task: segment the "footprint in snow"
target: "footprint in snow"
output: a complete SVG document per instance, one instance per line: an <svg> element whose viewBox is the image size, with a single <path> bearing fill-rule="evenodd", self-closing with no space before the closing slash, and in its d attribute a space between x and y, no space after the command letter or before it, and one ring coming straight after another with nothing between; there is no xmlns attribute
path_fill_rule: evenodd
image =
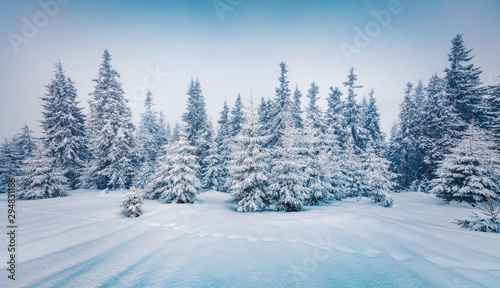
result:
<svg viewBox="0 0 500 288"><path fill-rule="evenodd" d="M364 255L365 255L372 258L376 257L382 254L382 252L375 249L369 249L365 251Z"/></svg>

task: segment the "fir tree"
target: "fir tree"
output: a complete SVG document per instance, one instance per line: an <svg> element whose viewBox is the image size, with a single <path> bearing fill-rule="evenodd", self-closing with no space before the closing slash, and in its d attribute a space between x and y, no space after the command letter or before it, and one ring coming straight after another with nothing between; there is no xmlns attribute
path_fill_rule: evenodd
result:
<svg viewBox="0 0 500 288"><path fill-rule="evenodd" d="M261 136L268 135L268 134L270 130L269 126L270 124L271 114L272 104L270 99L266 100L262 96L261 101L261 102L258 108L258 111L259 123L261 127L259 133Z"/></svg>
<svg viewBox="0 0 500 288"><path fill-rule="evenodd" d="M41 122L44 135L43 140L44 147L47 149L48 157L55 157L55 163L61 170L64 176L68 178L71 188L75 188L79 186L81 179L83 169L87 159L87 139L85 133L84 115L76 100L77 95L74 87L74 83L70 78L66 78L63 71L61 62L55 63L55 77L46 87L48 92L41 98L43 102L43 112L44 120Z"/></svg>
<svg viewBox="0 0 500 288"><path fill-rule="evenodd" d="M294 99L291 111L292 111L292 116L294 120L294 124L297 129L299 129L303 128L303 123L302 114L303 112L301 106L301 102L302 94L300 90L298 89L298 85L296 85L296 88L293 95L293 99Z"/></svg>
<svg viewBox="0 0 500 288"><path fill-rule="evenodd" d="M452 47L448 59L450 63L450 67L445 69L446 91L449 103L452 103L454 110L465 123L471 123L473 116L478 124L484 121L484 115L485 111L483 99L484 93L483 89L480 87L481 83L479 77L482 72L479 67L477 68L470 62L473 57L469 55L472 50L466 50L464 43L463 36L459 33L452 41ZM467 126L462 126L463 131Z"/></svg>
<svg viewBox="0 0 500 288"><path fill-rule="evenodd" d="M487 194L488 206L489 207L485 208L479 207L480 211L480 215L472 211L473 215L470 216L471 220L458 220L454 223L460 226L463 228L475 231L498 233L500 232L500 219L497 217L500 213L499 207L494 207L490 197Z"/></svg>
<svg viewBox="0 0 500 288"><path fill-rule="evenodd" d="M168 144L170 141L172 137L172 133L170 125L170 123L166 122L165 121L165 117L162 111L160 111L159 116L159 134L160 148L160 153L164 153L162 146L163 148L163 146Z"/></svg>
<svg viewBox="0 0 500 288"><path fill-rule="evenodd" d="M140 164L137 183L138 187L142 188L149 182L149 178L152 174L162 149L161 147L166 144L166 135L162 135L162 129L158 117L157 112L153 110L153 103L152 94L149 90L146 95L145 104L144 103L145 110L141 115L140 122L137 134L137 147L139 160Z"/></svg>
<svg viewBox="0 0 500 288"><path fill-rule="evenodd" d="M9 181L9 178L15 177L19 176L21 172L20 168L21 168L20 158L17 150L13 143L6 138L0 147L0 186L1 184L0 191L2 193L6 193Z"/></svg>
<svg viewBox="0 0 500 288"><path fill-rule="evenodd" d="M306 118L301 137L298 139L299 147L303 149L300 152L304 158L306 176L307 178L305 186L310 189L308 204L313 205L331 199L334 193L334 189L332 186L332 181L330 175L328 175L327 170L322 161L325 159L325 152L323 140L321 136L320 127L315 127L312 119Z"/></svg>
<svg viewBox="0 0 500 288"><path fill-rule="evenodd" d="M6 137L4 142L0 147L0 193L7 192L7 187L9 182L9 178L21 176L22 174L21 168L25 160L33 156L37 148L35 139L32 136L33 130L32 132L26 124L21 130L22 131L18 133L9 141Z"/></svg>
<svg viewBox="0 0 500 288"><path fill-rule="evenodd" d="M286 113L283 133L282 144L275 149L276 156L272 161L271 175L272 183L270 186L270 191L275 199L275 206L278 211L294 212L299 211L310 201L311 190L307 185L308 176L305 171L305 157L300 153L301 149L297 144L298 132L293 125L290 113Z"/></svg>
<svg viewBox="0 0 500 288"><path fill-rule="evenodd" d="M308 91L307 97L309 98L309 103L306 109L306 118L310 120L310 124L312 125L314 129L318 131L318 133L324 133L325 128L323 121L323 116L322 112L317 103L319 97L317 96L319 92L319 88L314 81L312 82L310 87Z"/></svg>
<svg viewBox="0 0 500 288"><path fill-rule="evenodd" d="M95 82L94 92L90 93L89 105L90 105L89 127L91 139L90 143L91 151L91 159L87 174L89 178L87 186L92 188L105 189L128 188L132 183L136 162L134 132L135 128L131 120L131 112L126 103L127 101L124 97L124 92L118 79L120 76L118 72L111 67L111 56L106 49L103 55L103 61L99 68L97 77L92 81Z"/></svg>
<svg viewBox="0 0 500 288"><path fill-rule="evenodd" d="M270 118L266 135L270 136L267 144L265 145L268 147L273 147L280 144L282 140L283 136L283 132L285 128L286 118L290 114L291 106L291 92L289 88L289 82L287 74L287 66L284 62L280 62L280 74L279 81L280 85L275 90L275 99L272 105L270 113Z"/></svg>
<svg viewBox="0 0 500 288"><path fill-rule="evenodd" d="M256 212L266 210L269 206L271 201L271 197L268 191L268 178L266 175L269 168L266 159L267 154L262 146L267 138L259 135L260 125L258 122L255 109L251 100L246 117L246 122L243 126L243 132L236 137L237 143L233 155L230 168L231 181L230 190L234 201L239 204L238 212Z"/></svg>
<svg viewBox="0 0 500 288"><path fill-rule="evenodd" d="M447 155L440 164L436 173L438 178L432 181L432 188L431 192L436 194L436 196L448 202L455 200L460 202L464 201L473 204L479 202L486 201L488 195L493 199L500 200L500 196L498 192L500 188L500 161L498 153L494 150L492 140L479 128L475 128L473 123L465 134L460 144L451 150L451 154Z"/></svg>
<svg viewBox="0 0 500 288"><path fill-rule="evenodd" d="M188 91L187 111L182 116L184 122L186 123L185 130L186 137L190 144L194 146L196 150L194 154L197 158L199 162L197 163L199 167L197 171L197 176L201 178L206 169L203 163L205 163L204 159L209 154L207 154L212 138L211 125L208 118L206 110L205 101L198 78L196 80L191 79Z"/></svg>
<svg viewBox="0 0 500 288"><path fill-rule="evenodd" d="M377 107L373 89L369 93L369 99L366 108L364 112L364 128L368 133L369 139L367 144L375 149L375 153L381 157L384 147L384 139L385 137L381 130L380 125L380 115L378 111L378 107Z"/></svg>
<svg viewBox="0 0 500 288"><path fill-rule="evenodd" d="M354 74L354 68L351 68L350 73L348 76L348 81L344 82L344 86L348 87L348 95L345 103L344 104L344 129L350 136L354 142L355 148L356 153L359 153L365 149L368 140L368 136L367 132L363 127L360 110L360 106L355 99L356 95L353 89L364 87L362 86L354 85L357 80L357 75Z"/></svg>
<svg viewBox="0 0 500 288"><path fill-rule="evenodd" d="M338 87L330 87L330 93L328 94L327 103L328 107L325 116L325 122L326 130L325 132L328 138L330 138L330 143L336 146L341 145L346 133L343 127L344 120L343 109L344 104L341 99L342 93ZM337 147L330 147L327 149L332 149Z"/></svg>
<svg viewBox="0 0 500 288"><path fill-rule="evenodd" d="M320 149L318 157L319 157L320 165L321 169L324 170L326 175L330 182L331 196L328 198L333 198L339 200L346 197L346 192L347 180L346 176L342 170L341 163L341 159L344 155L344 148L341 147L338 139L338 135L332 132L332 128L328 128L322 140L323 144L322 149Z"/></svg>
<svg viewBox="0 0 500 288"><path fill-rule="evenodd" d="M218 179L218 191L225 192L227 191L227 184L226 184L229 172L228 173L229 161L230 161L232 138L230 132L229 113L229 109L226 102L224 102L223 109L220 114L220 118L218 121L219 126L217 135L216 140L218 150L221 160L220 167L221 169L219 170L220 176Z"/></svg>
<svg viewBox="0 0 500 288"><path fill-rule="evenodd" d="M124 209L124 213L129 217L133 218L138 217L143 213L142 209L143 199L143 195L140 193L134 188L133 187L132 191L126 193L121 205Z"/></svg>
<svg viewBox="0 0 500 288"><path fill-rule="evenodd" d="M196 169L198 169L197 160L194 154L196 152L196 148L189 143L186 136L182 134L180 140L173 145L171 153L167 157L166 164L171 166L167 168L168 172L165 183L168 183L167 188L158 198L166 203L176 202L174 203L193 203L196 199L196 195L202 186L196 175Z"/></svg>
<svg viewBox="0 0 500 288"><path fill-rule="evenodd" d="M346 140L345 147L343 152L338 159L339 166L342 173L341 177L344 190L343 197L360 197L366 195L369 188L364 178L364 171L360 155L356 151L357 147L355 145L351 135L348 135L348 139Z"/></svg>
<svg viewBox="0 0 500 288"><path fill-rule="evenodd" d="M489 107L487 113L488 116L486 126L487 128L492 134L495 139L497 146L497 148L500 152L500 83L495 86L490 87L490 92L487 101Z"/></svg>
<svg viewBox="0 0 500 288"><path fill-rule="evenodd" d="M166 195L171 188L172 184L171 170L175 163L173 163L173 147L179 142L173 142L165 146L166 153L158 159L158 163L155 167L154 172L151 176L149 181L145 187L145 198L152 200L158 200L162 195Z"/></svg>
<svg viewBox="0 0 500 288"><path fill-rule="evenodd" d="M213 141L208 152L208 156L205 158L205 162L204 164L207 168L202 183L203 188L210 190L220 191L224 191L225 179L227 171L223 166L223 160L216 142Z"/></svg>
<svg viewBox="0 0 500 288"><path fill-rule="evenodd" d="M368 189L365 191L364 196L369 197L375 202L387 207L392 205L393 200L390 193L395 189L396 185L393 181L396 175L389 171L389 161L377 155L376 150L369 146L364 155L364 163L365 167L363 170L363 181L365 181L365 185Z"/></svg>
<svg viewBox="0 0 500 288"><path fill-rule="evenodd" d="M402 147L401 144L402 143L401 136L399 121L395 121L392 126L390 133L388 145L385 151L385 158L389 160L389 170L395 173L396 177L395 179L398 184L403 182L401 171L402 171L401 158Z"/></svg>
<svg viewBox="0 0 500 288"><path fill-rule="evenodd" d="M22 168L23 176L20 177L20 190L17 194L18 199L28 199L26 200L60 197L68 196L69 183L67 177L63 176L62 172L55 163L56 159L47 155L47 150L41 147L40 147L34 156L26 160Z"/></svg>
<svg viewBox="0 0 500 288"><path fill-rule="evenodd" d="M33 156L36 151L37 147L36 141L32 135L33 131L29 129L28 125L24 125L20 132L13 137L12 142L15 147L17 151L18 156L21 161Z"/></svg>
<svg viewBox="0 0 500 288"><path fill-rule="evenodd" d="M413 92L412 97L413 111L410 116L412 117L411 122L412 123L410 132L412 135L415 142L414 144L415 148L415 164L418 168L415 173L416 180L423 180L428 173L427 170L428 167L425 164L425 152L424 147L422 143L424 131L424 125L423 123L425 115L424 105L425 101L425 90L423 84L420 79L418 83Z"/></svg>
<svg viewBox="0 0 500 288"><path fill-rule="evenodd" d="M436 75L433 75L429 81L426 91L426 97L423 106L423 110L421 115L422 127L422 132L420 136L419 142L424 155L424 177L430 180L434 179L434 174L439 164L447 154L451 154L451 148L455 146L456 141L459 137L456 131L459 130L457 126L460 122L457 115L452 110L452 108L447 99L445 93L444 81Z"/></svg>
<svg viewBox="0 0 500 288"><path fill-rule="evenodd" d="M414 116L416 112L413 100L411 95L412 91L412 84L408 83L406 87L404 99L400 107L399 119L397 123L396 133L399 135L390 135L393 137L390 141L399 141L397 145L393 144L390 148L398 148L398 150L392 151L395 157L388 157L395 162L392 163L393 172L399 174L400 184L404 187L408 187L413 181L417 179L418 168L417 153L417 141L416 136L414 133Z"/></svg>
<svg viewBox="0 0 500 288"><path fill-rule="evenodd" d="M174 143L180 140L180 133L181 127L179 123L175 123L174 125L174 129L173 129L171 138L171 142Z"/></svg>
<svg viewBox="0 0 500 288"><path fill-rule="evenodd" d="M243 105L240 94L238 94L235 104L235 105L231 111L230 128L230 132L232 137L235 137L240 132L242 124L244 123L243 106Z"/></svg>

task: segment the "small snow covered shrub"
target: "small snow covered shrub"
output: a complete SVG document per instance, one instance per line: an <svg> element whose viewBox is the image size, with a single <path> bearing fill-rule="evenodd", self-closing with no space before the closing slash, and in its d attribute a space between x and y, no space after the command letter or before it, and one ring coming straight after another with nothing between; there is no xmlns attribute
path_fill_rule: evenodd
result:
<svg viewBox="0 0 500 288"><path fill-rule="evenodd" d="M130 192L127 192L122 202L121 207L124 207L124 213L129 217L139 217L142 213L142 209L141 207L143 203L143 195L134 189Z"/></svg>
<svg viewBox="0 0 500 288"><path fill-rule="evenodd" d="M494 208L494 207L488 194L487 199L490 207L484 208L478 207L482 212L480 214L473 212L473 215L470 216L472 220L458 220L454 223L460 226L463 228L475 231L489 232L493 232L500 233L500 221L497 217L500 213L499 207Z"/></svg>

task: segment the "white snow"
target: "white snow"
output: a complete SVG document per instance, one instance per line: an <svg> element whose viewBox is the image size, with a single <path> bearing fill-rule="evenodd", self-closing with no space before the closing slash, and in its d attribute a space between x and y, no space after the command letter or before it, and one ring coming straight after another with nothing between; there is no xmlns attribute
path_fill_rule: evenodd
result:
<svg viewBox="0 0 500 288"><path fill-rule="evenodd" d="M198 194L195 204L165 204L146 199L143 206L144 214L137 218L126 218L120 206L125 190L114 191L100 196L96 190L76 190L68 197L17 202L18 248L16 281L6 278L6 232L0 235L2 245L0 267L3 273L0 283L3 287L269 287L497 287L500 282L500 234L476 232L465 230L452 223L456 219L465 219L476 209L456 204L446 205L432 195L420 193L394 194L394 205L389 209L373 203L370 199L335 201L323 206L307 207L302 212L288 213L272 211L257 213L238 213L228 194L211 191ZM0 216L6 220L6 194L0 196Z"/></svg>

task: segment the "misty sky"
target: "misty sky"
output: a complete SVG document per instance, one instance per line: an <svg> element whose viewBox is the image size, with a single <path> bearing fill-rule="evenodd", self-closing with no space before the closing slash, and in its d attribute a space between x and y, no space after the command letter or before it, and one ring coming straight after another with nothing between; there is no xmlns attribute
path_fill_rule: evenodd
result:
<svg viewBox="0 0 500 288"><path fill-rule="evenodd" d="M186 93L191 76L199 78L206 100L209 115L216 121L225 99L231 107L238 93L248 102L252 89L254 98L274 97L274 88L278 85L279 61L288 63L290 84L294 88L296 83L305 95L311 82L315 81L320 87L321 105L325 106L329 86L342 86L352 65L363 88L358 91L359 99L373 87L381 114L382 130L387 133L396 117L406 82L427 81L434 72L443 75L451 40L458 33L463 34L466 46L473 49L473 63L483 69L483 81L489 85L498 83L500 72L500 20L500 0L458 0L436 1L427 0L339 1L301 1L209 0L199 1L179 0L157 1L82 1L70 0L12 1L0 0L0 137L12 137L26 122L40 137L41 103L39 97L46 93L45 87L53 77L53 64L60 59L67 74L75 81L82 107L87 107L88 93L92 92L103 50L108 49L112 56L112 64L119 73L137 124L144 100L142 91L149 86L153 93L157 110L162 110L170 124L179 121L186 106ZM359 30L369 33L368 42L354 41ZM347 45L356 50L348 58L341 48ZM376 23L375 14L391 17L382 17L382 25ZM46 7L42 3L53 3Z"/></svg>

